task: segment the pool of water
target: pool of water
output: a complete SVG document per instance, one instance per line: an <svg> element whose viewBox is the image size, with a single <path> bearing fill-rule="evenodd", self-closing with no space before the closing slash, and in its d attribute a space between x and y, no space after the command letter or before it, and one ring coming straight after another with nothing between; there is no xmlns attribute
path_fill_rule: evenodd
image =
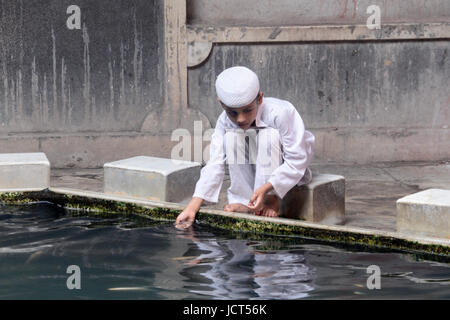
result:
<svg viewBox="0 0 450 320"><path fill-rule="evenodd" d="M178 230L169 222L163 222L131 216L126 218L104 218L79 216L50 204L36 204L27 206L0 206L0 299L380 299L450 299L450 264L424 260L413 254L394 252L372 251L362 251L297 238L263 237L227 232L196 224L192 230ZM366 269L372 265L378 266L381 272L380 289L368 289L367 283L376 284ZM79 266L80 289L68 289L67 283L76 284L75 277L78 273L67 273L68 266Z"/></svg>

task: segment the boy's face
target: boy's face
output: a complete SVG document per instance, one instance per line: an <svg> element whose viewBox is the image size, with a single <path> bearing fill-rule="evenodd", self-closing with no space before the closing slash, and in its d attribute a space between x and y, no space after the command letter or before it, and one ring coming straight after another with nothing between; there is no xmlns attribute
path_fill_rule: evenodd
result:
<svg viewBox="0 0 450 320"><path fill-rule="evenodd" d="M230 120L244 130L248 130L255 120L257 115L258 109L262 102L263 97L263 93L261 91L253 102L246 106L238 108L231 108L220 102L223 108L226 112Z"/></svg>

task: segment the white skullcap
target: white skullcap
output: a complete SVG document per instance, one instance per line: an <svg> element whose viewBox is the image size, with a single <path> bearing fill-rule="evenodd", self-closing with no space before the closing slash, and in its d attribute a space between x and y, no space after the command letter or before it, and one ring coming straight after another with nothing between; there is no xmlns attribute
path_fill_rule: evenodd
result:
<svg viewBox="0 0 450 320"><path fill-rule="evenodd" d="M222 103L231 108L239 108L248 105L254 101L260 89L258 76L248 68L240 66L229 68L220 73L215 83L217 95Z"/></svg>

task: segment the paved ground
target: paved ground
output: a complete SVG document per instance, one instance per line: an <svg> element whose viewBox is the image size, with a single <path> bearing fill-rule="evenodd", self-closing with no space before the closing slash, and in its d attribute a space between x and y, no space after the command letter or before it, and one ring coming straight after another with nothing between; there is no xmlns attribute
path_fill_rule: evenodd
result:
<svg viewBox="0 0 450 320"><path fill-rule="evenodd" d="M430 188L450 189L450 161L438 163L382 163L375 165L331 164L314 164L310 167L313 173L325 173L343 175L346 179L346 225L390 231L396 231L396 200L406 195ZM103 187L103 169L75 169L52 169L51 186L101 192ZM229 178L226 176L222 190L219 204L213 208L222 208L226 201L226 189L229 185Z"/></svg>

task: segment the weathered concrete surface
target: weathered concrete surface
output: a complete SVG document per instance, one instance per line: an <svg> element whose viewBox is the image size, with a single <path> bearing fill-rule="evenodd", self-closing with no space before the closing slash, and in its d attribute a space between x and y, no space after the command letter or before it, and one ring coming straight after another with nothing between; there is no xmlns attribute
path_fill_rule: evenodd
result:
<svg viewBox="0 0 450 320"><path fill-rule="evenodd" d="M355 25L356 24L343 25L318 25L296 26L253 26L255 27L221 26L216 27L197 25L189 25L187 28L187 35L189 43L189 67L194 66L199 64L206 59L210 52L212 43L232 43L236 44L261 43L272 43L270 44L293 42L308 42L353 41L388 40L440 40L450 38L450 22L441 22L439 23L413 23L391 24L383 24L382 28L370 30L365 24Z"/></svg>
<svg viewBox="0 0 450 320"><path fill-rule="evenodd" d="M218 26L232 25L243 26L266 26L328 24L365 23L369 15L366 10L370 5L376 5L380 7L381 23L417 21L450 21L450 3L445 0L356 0L351 1L345 0L322 0L318 1L302 0L279 0L275 2L270 0L249 0L245 1L235 0L224 1L216 0L188 0L187 5L188 23Z"/></svg>
<svg viewBox="0 0 450 320"><path fill-rule="evenodd" d="M305 122L305 126L316 136L315 159L323 161L374 163L381 161L437 161L450 159L448 144L450 137L450 97L446 83L450 83L450 41L407 41L403 42L359 42L268 44L215 44L209 58L200 66L189 70L189 95L191 105L206 115L213 125L222 110L216 99L214 80L223 69L235 65L246 65L259 75L264 96L286 99L294 104Z"/></svg>
<svg viewBox="0 0 450 320"><path fill-rule="evenodd" d="M237 64L244 64L256 70L260 75L266 96L275 96L292 101L301 112L307 126L317 137L317 159L327 161L353 161L361 163L410 160L431 161L448 159L449 122L450 98L445 86L449 81L449 41L351 42L321 43L301 42L285 44L229 45L215 45L209 59L198 67L186 71L187 61L185 13L184 1L140 0L97 1L79 0L83 22L80 31L66 28L67 8L74 3L67 0L0 1L0 151L5 152L45 152L55 167L99 167L113 156L124 158L141 152L143 143L148 155L170 157L167 137L174 128L191 128L194 119L214 125L221 107L215 101L214 78L226 67ZM284 0L274 9L271 1L227 2L188 1L188 22L199 18L232 25L243 16L246 25L265 23L276 28L276 24L315 23L356 25L366 20L365 8L370 4L381 5L382 23L396 22L423 23L449 21L449 2L444 0L424 1L414 0L337 1L317 2ZM411 32L420 36L425 30L412 28ZM388 33L393 30L389 27L379 32Z"/></svg>
<svg viewBox="0 0 450 320"><path fill-rule="evenodd" d="M37 133L58 132L113 131L138 131L146 114L161 109L164 101L164 69L162 0L102 0L94 1L44 0L20 1L0 0L0 133L19 132L33 132ZM70 30L65 24L71 15L66 10L74 3L81 8L81 29Z"/></svg>
<svg viewBox="0 0 450 320"><path fill-rule="evenodd" d="M341 176L326 174L313 174L313 179L309 184L299 187L295 187L287 193L280 203L280 216L297 219L326 224L342 224L345 220L345 178Z"/></svg>
<svg viewBox="0 0 450 320"><path fill-rule="evenodd" d="M396 231L396 201L406 195L430 188L450 189L450 162L434 163L429 162L415 163L380 163L376 165L339 164L333 163L322 164L316 163L311 165L312 175L326 173L344 176L346 180L345 219L344 225L363 228L392 231ZM52 169L51 186L103 192L103 169L81 169L73 168L71 169ZM218 204L206 207L217 209L222 209L227 202L226 190L230 185L229 175L225 175L224 181Z"/></svg>
<svg viewBox="0 0 450 320"><path fill-rule="evenodd" d="M0 190L5 189L26 189L35 190L48 188L50 183L50 164L45 154L43 153L15 153L13 154L0 154Z"/></svg>
<svg viewBox="0 0 450 320"><path fill-rule="evenodd" d="M417 235L450 239L450 190L438 189L430 189L406 196L397 201L397 231L403 233L413 234Z"/></svg>
<svg viewBox="0 0 450 320"><path fill-rule="evenodd" d="M180 202L191 197L194 191L195 184L200 176L201 165L199 163L162 158L140 156L104 164L104 193L139 198L170 202Z"/></svg>
<svg viewBox="0 0 450 320"><path fill-rule="evenodd" d="M433 163L429 162L397 162L395 163L381 163L369 166L353 165L327 164L312 166L316 173L324 172L342 175L346 177L346 224L355 225L365 228L375 228L385 230L396 230L396 201L406 195L430 188L441 188L446 189L450 188L450 162Z"/></svg>
<svg viewBox="0 0 450 320"><path fill-rule="evenodd" d="M91 169L67 168L69 169L51 169L51 186L61 188L65 188L83 190L97 192L103 192L103 180L104 172L103 168Z"/></svg>

